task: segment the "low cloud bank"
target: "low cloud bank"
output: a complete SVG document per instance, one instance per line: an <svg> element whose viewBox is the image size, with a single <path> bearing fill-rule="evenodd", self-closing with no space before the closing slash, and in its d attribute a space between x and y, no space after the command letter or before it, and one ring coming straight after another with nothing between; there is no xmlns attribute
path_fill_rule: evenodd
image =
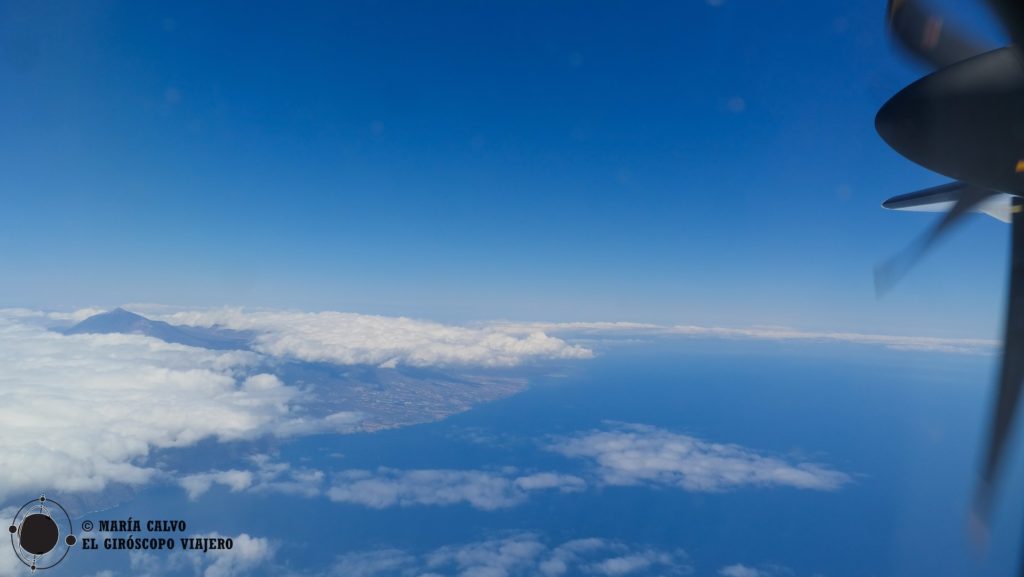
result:
<svg viewBox="0 0 1024 577"><path fill-rule="evenodd" d="M851 481L849 475L818 464L792 461L778 457L762 455L751 449L736 445L715 443L645 425L625 424L609 430L595 430L560 439L550 445L548 449L566 456L588 460L602 482L609 485L660 485L674 487L693 492L718 492L750 486L767 487L785 487L826 491L836 490Z"/></svg>

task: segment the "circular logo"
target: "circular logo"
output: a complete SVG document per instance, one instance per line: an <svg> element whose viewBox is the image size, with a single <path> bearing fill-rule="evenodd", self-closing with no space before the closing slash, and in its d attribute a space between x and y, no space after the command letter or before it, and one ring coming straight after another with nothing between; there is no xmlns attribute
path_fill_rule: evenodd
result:
<svg viewBox="0 0 1024 577"><path fill-rule="evenodd" d="M58 503L42 495L38 498L29 501L19 509L9 527L12 547L20 560L33 571L52 568L62 561L77 542L69 516L64 508Z"/></svg>

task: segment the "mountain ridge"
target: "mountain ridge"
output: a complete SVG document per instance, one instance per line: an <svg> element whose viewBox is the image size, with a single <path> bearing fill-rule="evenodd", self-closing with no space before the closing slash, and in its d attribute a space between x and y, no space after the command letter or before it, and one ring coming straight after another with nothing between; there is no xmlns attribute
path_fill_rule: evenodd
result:
<svg viewBox="0 0 1024 577"><path fill-rule="evenodd" d="M93 315L62 331L66 335L89 334L139 334L159 339L171 343L216 350L250 350L250 344L255 334L250 331L240 331L218 327L201 327L173 325L164 321L153 320L120 307L112 310Z"/></svg>

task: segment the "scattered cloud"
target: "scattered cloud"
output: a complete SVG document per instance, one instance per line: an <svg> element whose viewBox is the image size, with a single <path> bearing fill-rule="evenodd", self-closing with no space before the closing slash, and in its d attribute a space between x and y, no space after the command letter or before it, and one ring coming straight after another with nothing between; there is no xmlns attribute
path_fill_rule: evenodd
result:
<svg viewBox="0 0 1024 577"><path fill-rule="evenodd" d="M234 546L230 549L212 550L206 552L178 550L168 553L158 554L141 551L133 551L129 553L130 564L132 573L135 577L159 577L189 573L204 577L237 577L250 574L253 570L270 564L274 559L277 548L276 544L267 538L255 537L242 533L231 538ZM194 535L200 538L227 537L216 533Z"/></svg>
<svg viewBox="0 0 1024 577"><path fill-rule="evenodd" d="M685 551L632 546L617 541L595 538L579 539L552 546L536 534L522 533L469 543L443 547L421 555L395 549L353 553L338 557L330 575L352 577L413 576L492 577L559 577L571 575L622 576L638 577L686 575L693 572Z"/></svg>
<svg viewBox="0 0 1024 577"><path fill-rule="evenodd" d="M249 471L233 470L217 470L188 475L181 478L179 483L187 492L190 499L195 500L204 494L215 484L226 486L233 492L237 492L247 489L253 485L253 474Z"/></svg>
<svg viewBox="0 0 1024 577"><path fill-rule="evenodd" d="M305 468L296 468L286 463L275 462L267 455L252 455L249 460L255 465L254 470L243 470L235 469L210 471L186 475L178 480L179 485L186 490L190 499L195 500L202 496L215 484L224 486L233 492L249 491L254 492L271 492L310 497L321 494L324 474L321 470Z"/></svg>
<svg viewBox="0 0 1024 577"><path fill-rule="evenodd" d="M735 564L733 565L725 566L719 569L718 574L724 577L762 577L761 572L757 569L740 564Z"/></svg>
<svg viewBox="0 0 1024 577"><path fill-rule="evenodd" d="M341 364L369 364L392 368L400 364L419 367L458 365L497 367L515 366L535 359L580 359L592 357L591 351L537 331L514 335L487 326L464 327L402 317L390 317L338 312L305 313L301 312L244 311L240 309L217 309L201 311L184 311L167 314L149 314L172 323L196 326L217 326L258 332L254 346L257 351L271 356Z"/></svg>
<svg viewBox="0 0 1024 577"><path fill-rule="evenodd" d="M520 489L527 491L536 490L557 489L563 492L572 492L582 490L586 488L586 484L584 480L578 477L571 475L548 472L543 472L519 477L514 480L514 484Z"/></svg>
<svg viewBox="0 0 1024 577"><path fill-rule="evenodd" d="M828 491L837 489L851 480L848 475L821 465L803 462L795 463L776 457L765 456L738 445L713 443L649 426L626 424L607 431L591 431L555 441L548 449L569 457L591 460L602 482L611 485L632 485L647 484L671 486L694 492L718 492L748 486L778 486Z"/></svg>
<svg viewBox="0 0 1024 577"><path fill-rule="evenodd" d="M820 464L790 461L780 457L762 455L751 449L736 445L715 443L645 425L613 424L609 430L594 430L556 439L545 448L562 455L590 461L593 478L589 481L578 475L550 471L522 472L512 467L488 469L401 469L382 467L374 470L348 469L330 474L331 482L325 491L325 474L317 469L296 468L259 454L250 459L254 466L251 470L232 469L207 471L183 476L177 481L194 501L215 485L221 485L234 492L277 492L310 497L324 495L332 501L380 509L395 507L468 505L486 512L521 505L535 491L557 491L565 493L584 491L590 484L671 486L694 492L721 492L748 486L797 488L824 491L836 490L851 480L848 475Z"/></svg>
<svg viewBox="0 0 1024 577"><path fill-rule="evenodd" d="M624 575L633 575L642 571L647 571L654 567L664 566L671 563L671 554L652 550L615 557L603 560L590 566L592 573L614 577Z"/></svg>
<svg viewBox="0 0 1024 577"><path fill-rule="evenodd" d="M789 576L793 575L793 571L786 567L778 565L765 565L757 568L738 563L731 565L722 567L718 570L718 574L723 577L774 577Z"/></svg>
<svg viewBox="0 0 1024 577"><path fill-rule="evenodd" d="M454 546L447 546L430 553L426 558L426 568L433 572L444 571L461 575L507 575L519 573L525 573L535 565L546 547L539 539L532 535L521 535Z"/></svg>
<svg viewBox="0 0 1024 577"><path fill-rule="evenodd" d="M233 577L244 574L250 570L268 563L274 557L275 547L267 538L252 537L247 534L243 533L233 538L233 547L228 550L219 550L205 553L212 561L203 572L203 577ZM217 537L217 534L213 534L208 537Z"/></svg>
<svg viewBox="0 0 1024 577"><path fill-rule="evenodd" d="M182 572L185 568L192 568L191 574L200 575L201 566L190 567L195 562L201 562L201 559L191 559L181 552L177 552L160 555L142 551L130 551L129 556L131 574L135 577L162 577Z"/></svg>
<svg viewBox="0 0 1024 577"><path fill-rule="evenodd" d="M397 506L432 505L438 506L466 504L481 510L494 510L518 505L526 500L529 492L541 490L578 491L586 487L585 480L575 476L555 473L540 473L517 475L514 470L501 471L432 469L408 470L381 468L375 471L361 470L347 470L336 474L327 495L332 501L357 504L374 508L385 508Z"/></svg>
<svg viewBox="0 0 1024 577"><path fill-rule="evenodd" d="M417 558L407 552L397 549L390 548L373 551L350 553L337 558L329 574L338 577L375 577L384 575L391 576L400 576L409 574L417 564Z"/></svg>
<svg viewBox="0 0 1024 577"><path fill-rule="evenodd" d="M694 572L688 556L683 549L663 549L600 538L575 539L554 545L536 533L516 533L472 542L445 546L425 552L416 552L393 548L351 552L337 556L327 570L308 574L323 577L566 577L574 575L605 577L667 577L689 575ZM233 538L234 547L230 550L212 550L205 554L193 551L178 551L162 554L140 551L129 552L131 572L135 577L161 577L184 574L206 577L239 577L259 570L259 574L284 571L274 565L277 549L276 543L266 538L253 537L243 533ZM220 537L217 532L199 537ZM113 577L102 573L95 577Z"/></svg>

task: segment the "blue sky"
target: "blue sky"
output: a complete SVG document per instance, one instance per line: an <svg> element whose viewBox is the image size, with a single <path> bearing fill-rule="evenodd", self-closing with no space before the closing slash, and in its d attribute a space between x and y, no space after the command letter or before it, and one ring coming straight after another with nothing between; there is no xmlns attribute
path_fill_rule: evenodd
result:
<svg viewBox="0 0 1024 577"><path fill-rule="evenodd" d="M646 4L575 2L310 3L288 8L247 3L183 6L178 3L0 4L0 174L0 272L4 305L56 308L148 302L193 306L238 305L398 314L457 321L480 319L626 320L727 325L776 324L812 329L987 337L998 333L1008 228L978 216L883 301L874 300L871 268L932 222L929 215L885 213L878 204L888 196L944 182L889 150L873 131L873 113L894 92L924 72L899 54L884 35L884 2L806 3L689 0ZM987 34L993 33L980 5L959 8Z"/></svg>

